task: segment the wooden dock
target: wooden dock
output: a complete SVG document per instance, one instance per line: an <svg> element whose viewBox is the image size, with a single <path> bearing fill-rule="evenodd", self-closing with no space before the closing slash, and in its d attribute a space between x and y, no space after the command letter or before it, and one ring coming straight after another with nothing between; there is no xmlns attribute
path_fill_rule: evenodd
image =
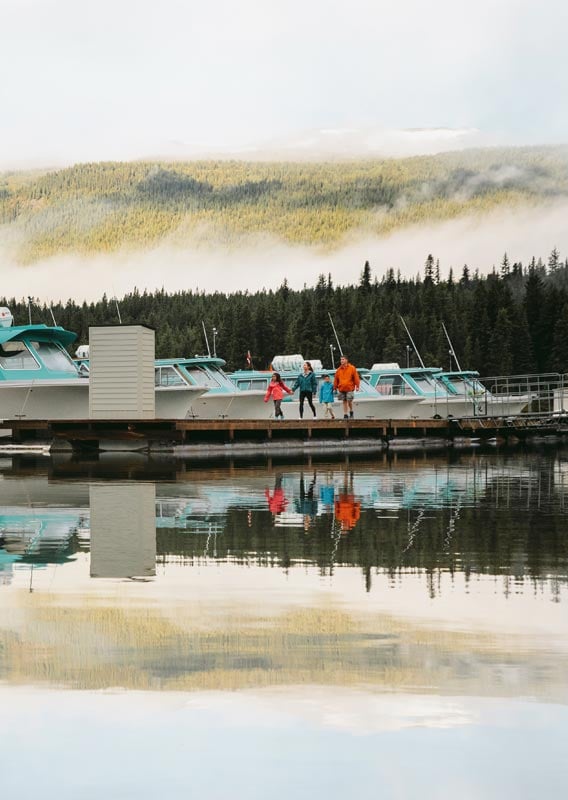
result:
<svg viewBox="0 0 568 800"><path fill-rule="evenodd" d="M210 447L244 446L274 449L284 446L326 444L343 448L355 442L387 447L403 444L419 445L436 440L449 445L456 441L471 440L479 441L500 440L504 442L522 441L530 437L565 437L568 433L568 425L565 420L520 416L513 418L477 418L433 420L371 420L367 419L337 420L175 420L162 419L142 420L8 420L0 421L0 430L11 430L11 443L22 444L38 442L69 443L74 449L98 449L102 446L114 445L113 449L125 449L165 447Z"/></svg>

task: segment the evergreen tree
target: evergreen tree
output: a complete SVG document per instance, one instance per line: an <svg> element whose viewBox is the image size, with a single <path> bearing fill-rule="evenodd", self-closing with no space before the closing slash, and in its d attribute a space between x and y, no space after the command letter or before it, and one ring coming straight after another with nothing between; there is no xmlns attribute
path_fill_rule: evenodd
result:
<svg viewBox="0 0 568 800"><path fill-rule="evenodd" d="M360 288L366 292L369 292L371 289L371 270L370 266L369 261L365 261L363 270L361 274L360 283Z"/></svg>

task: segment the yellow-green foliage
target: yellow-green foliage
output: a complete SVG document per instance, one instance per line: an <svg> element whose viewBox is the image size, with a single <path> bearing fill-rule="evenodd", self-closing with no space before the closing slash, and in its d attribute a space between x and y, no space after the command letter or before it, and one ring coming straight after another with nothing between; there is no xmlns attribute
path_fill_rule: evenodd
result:
<svg viewBox="0 0 568 800"><path fill-rule="evenodd" d="M467 213L484 213L498 206L532 202L568 194L568 149L556 148L489 149L421 157L335 163L257 163L230 161L180 163L92 163L50 172L11 173L0 175L0 221L14 229L20 243L19 258L23 263L64 252L92 253L113 251L124 247L143 248L167 239L172 245L199 244L235 244L244 237L267 235L290 242L331 248L353 233L383 234L407 225L454 218Z"/></svg>

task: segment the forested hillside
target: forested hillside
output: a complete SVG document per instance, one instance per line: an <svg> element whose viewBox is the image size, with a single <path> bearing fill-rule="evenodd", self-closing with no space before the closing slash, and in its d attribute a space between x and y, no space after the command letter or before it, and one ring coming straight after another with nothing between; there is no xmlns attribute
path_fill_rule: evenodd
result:
<svg viewBox="0 0 568 800"><path fill-rule="evenodd" d="M244 162L146 163L89 163L55 171L0 174L0 222L12 249L10 256L23 265L55 254L109 252L125 248L140 249L166 241L171 245L232 245L249 236L267 235L285 241L330 248L357 234L383 234L409 224L442 220L465 214L485 213L499 206L511 206L568 196L568 148L564 147L488 149L409 158L335 163L248 163Z"/></svg>
<svg viewBox="0 0 568 800"><path fill-rule="evenodd" d="M336 344L328 315L332 316L343 348L358 366L368 366L377 361L397 361L406 364L408 341L399 317L403 315L423 359L427 365L449 367L449 350L441 323L446 325L462 368L477 369L484 375L513 374L532 372L568 372L568 265L554 249L546 261L534 260L528 265L511 264L505 254L498 270L483 277L464 266L461 273L440 281L437 260L429 255L419 278L403 280L391 270L379 280L365 263L357 286L334 286L330 277L321 276L316 286L293 292L285 283L276 291L203 294L191 292L130 293L119 302L122 323L143 323L156 328L158 357L190 356L205 352L204 323L212 350L214 327L217 331L215 339L217 353L228 361L228 369L246 368L246 354L250 349L255 367L267 369L275 354L302 353L305 358L318 358L331 367L331 345ZM87 343L89 325L118 322L117 304L104 296L98 303L57 305L52 308L57 323L79 333L78 343ZM5 297L0 303L11 306L18 325L27 323L29 310L26 304ZM31 304L32 321L53 324L49 307ZM417 364L415 354L410 352L411 363Z"/></svg>

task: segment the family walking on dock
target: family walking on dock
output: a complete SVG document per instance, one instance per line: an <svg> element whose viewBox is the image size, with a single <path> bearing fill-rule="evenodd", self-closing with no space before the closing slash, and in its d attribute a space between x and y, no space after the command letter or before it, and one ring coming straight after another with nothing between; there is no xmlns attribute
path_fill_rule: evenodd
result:
<svg viewBox="0 0 568 800"><path fill-rule="evenodd" d="M336 392L343 405L344 419L353 419L353 404L354 392L359 390L360 380L357 370L348 360L347 356L342 355L332 383L329 374L324 374L319 393L319 403L325 406L325 416L335 420L333 409L334 396ZM306 361L303 366L303 371L296 379L292 388L288 387L278 372L274 372L267 389L264 401L268 402L271 398L274 403L274 415L276 419L283 419L282 404L285 394L293 394L295 390L299 389L299 416L303 419L305 401L307 401L315 419L316 409L314 403L318 386L317 379L310 362Z"/></svg>

